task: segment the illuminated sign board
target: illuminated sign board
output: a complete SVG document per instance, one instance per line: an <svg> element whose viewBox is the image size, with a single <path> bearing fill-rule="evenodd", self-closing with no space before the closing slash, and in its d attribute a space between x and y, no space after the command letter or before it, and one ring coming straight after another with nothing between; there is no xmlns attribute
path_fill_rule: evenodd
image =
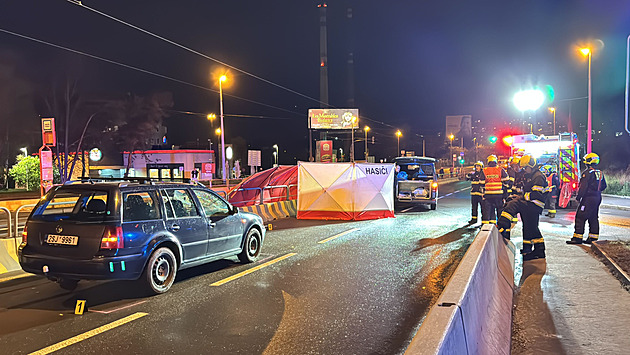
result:
<svg viewBox="0 0 630 355"><path fill-rule="evenodd" d="M308 120L308 129L350 129L359 127L359 120L358 109L309 109Z"/></svg>

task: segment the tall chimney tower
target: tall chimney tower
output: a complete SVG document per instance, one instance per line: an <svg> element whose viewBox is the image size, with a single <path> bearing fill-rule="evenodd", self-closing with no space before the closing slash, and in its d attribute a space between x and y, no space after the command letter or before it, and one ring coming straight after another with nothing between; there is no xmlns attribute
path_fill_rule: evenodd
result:
<svg viewBox="0 0 630 355"><path fill-rule="evenodd" d="M329 103L328 82L328 70L327 47L327 21L326 10L327 6L326 3L318 4L320 15L320 100L320 108L327 108Z"/></svg>
<svg viewBox="0 0 630 355"><path fill-rule="evenodd" d="M352 108L356 107L355 100L354 72L354 35L353 26L352 22L353 14L352 8L347 8L347 27L346 32L348 36L347 43L348 48L347 65L347 77L348 81L347 86L347 96L348 94L347 103L347 107Z"/></svg>

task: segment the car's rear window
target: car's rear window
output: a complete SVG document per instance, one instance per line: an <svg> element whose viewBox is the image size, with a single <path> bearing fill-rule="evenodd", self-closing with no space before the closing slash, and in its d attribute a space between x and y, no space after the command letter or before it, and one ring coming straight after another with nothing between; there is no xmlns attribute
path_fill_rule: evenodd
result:
<svg viewBox="0 0 630 355"><path fill-rule="evenodd" d="M108 192L96 190L71 190L61 189L54 192L51 198L40 202L36 207L31 219L47 221L69 220L82 221L96 221L103 220L112 213L108 209Z"/></svg>
<svg viewBox="0 0 630 355"><path fill-rule="evenodd" d="M413 180L427 178L432 178L435 172L434 164L430 163L413 163L409 164L403 164L399 165L400 169L398 174L398 178Z"/></svg>

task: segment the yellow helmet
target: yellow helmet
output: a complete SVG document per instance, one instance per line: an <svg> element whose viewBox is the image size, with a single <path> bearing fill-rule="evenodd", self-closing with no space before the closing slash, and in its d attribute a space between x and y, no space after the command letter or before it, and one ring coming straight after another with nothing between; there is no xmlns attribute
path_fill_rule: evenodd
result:
<svg viewBox="0 0 630 355"><path fill-rule="evenodd" d="M510 159L512 159L511 162L512 165L519 165L521 160L521 157L519 156L514 156Z"/></svg>
<svg viewBox="0 0 630 355"><path fill-rule="evenodd" d="M589 165L595 165L599 164L600 160L599 156L595 153L593 153L591 152L583 157L583 160L584 164Z"/></svg>
<svg viewBox="0 0 630 355"><path fill-rule="evenodd" d="M474 166L480 166L482 168L484 167L484 163L482 161L478 161L474 163Z"/></svg>
<svg viewBox="0 0 630 355"><path fill-rule="evenodd" d="M520 160L519 166L522 168L528 167L535 168L537 163L535 158L532 156L528 154L526 154Z"/></svg>
<svg viewBox="0 0 630 355"><path fill-rule="evenodd" d="M488 156L487 161L488 163L493 162L497 162L498 160L497 156L493 154L493 155Z"/></svg>

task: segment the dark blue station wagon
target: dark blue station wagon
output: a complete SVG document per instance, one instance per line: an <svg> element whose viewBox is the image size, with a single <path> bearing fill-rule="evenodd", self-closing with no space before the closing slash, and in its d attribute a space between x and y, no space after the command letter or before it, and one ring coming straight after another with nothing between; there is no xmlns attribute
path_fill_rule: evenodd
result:
<svg viewBox="0 0 630 355"><path fill-rule="evenodd" d="M23 270L36 274L42 274L67 289L74 289L80 279L104 279L139 280L150 293L164 293L171 287L179 270L235 255L244 263L254 262L260 253L265 234L264 222L258 215L240 211L208 188L181 183L125 182L74 183L53 188L37 205L29 217L23 233L23 242L19 248L19 260Z"/></svg>

